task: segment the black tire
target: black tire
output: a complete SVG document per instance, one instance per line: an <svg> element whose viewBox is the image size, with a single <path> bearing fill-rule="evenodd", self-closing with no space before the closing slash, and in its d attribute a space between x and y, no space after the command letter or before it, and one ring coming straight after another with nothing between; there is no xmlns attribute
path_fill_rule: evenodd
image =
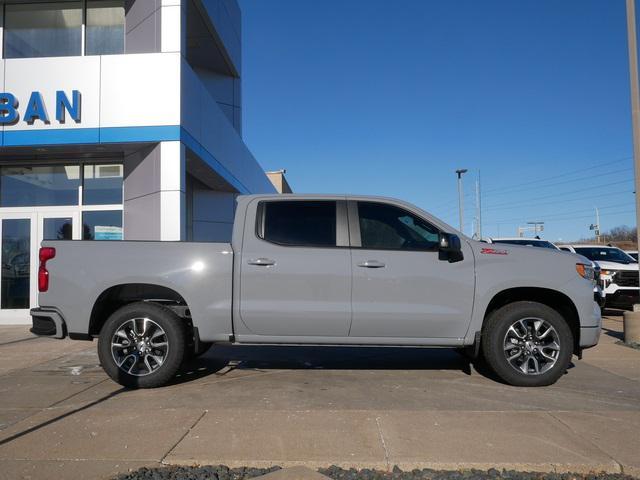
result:
<svg viewBox="0 0 640 480"><path fill-rule="evenodd" d="M101 364L106 373L116 382L126 387L133 388L152 388L164 385L172 379L182 364L185 353L185 328L183 320L171 310L159 304L148 302L137 302L125 306L119 309L110 316L101 330L98 343L98 353ZM113 352L112 343L123 337L115 337L117 331L123 332L127 328L125 324L133 319L150 319L154 329L145 337L141 336L138 340L146 339L150 335L162 330L165 335L160 335L157 344L166 343L166 351L164 355L154 355L158 358L164 359L161 363L150 360L145 364L141 359L147 355L140 355L132 336L130 341L127 337L124 341L131 344L126 347L114 347L116 353ZM130 358L121 368L116 361L115 357L120 356ZM129 365L142 365L138 372L131 366L131 373L126 370ZM157 354L161 350L152 350L154 344L150 343L147 347L152 354ZM156 368L151 370L144 365L149 365Z"/></svg>
<svg viewBox="0 0 640 480"><path fill-rule="evenodd" d="M546 305L537 302L519 301L504 306L491 313L484 326L482 336L482 351L487 364L498 377L510 385L532 387L552 385L567 371L571 359L574 347L573 335L565 319L555 310ZM521 345L514 345L512 350L505 350L505 345L512 345L506 336L511 326L523 319L523 324L517 323L516 328L518 334L525 330L522 325L533 325L534 319L538 319L544 322L542 328L548 324L554 329L549 335L556 337L559 347L556 354L555 343L552 349L543 345L549 343L549 339L540 340L541 346L535 345L535 341L539 340L534 331L532 338L527 336L522 340L510 333L508 337L513 337L519 340ZM546 348L546 355L555 356L555 363L542 356L542 348ZM508 356L514 356L520 352L521 356L513 360L513 364L509 361ZM534 373L537 367L541 373ZM528 359L535 356L534 360ZM519 366L513 365L520 362Z"/></svg>

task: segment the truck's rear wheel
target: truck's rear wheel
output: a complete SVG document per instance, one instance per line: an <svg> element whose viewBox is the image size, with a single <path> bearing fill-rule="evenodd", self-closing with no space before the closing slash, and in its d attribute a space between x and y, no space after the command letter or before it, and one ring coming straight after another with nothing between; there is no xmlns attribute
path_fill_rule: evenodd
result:
<svg viewBox="0 0 640 480"><path fill-rule="evenodd" d="M173 311L161 305L148 302L138 302L124 306L111 315L103 327L99 336L98 351L100 361L106 373L115 381L126 387L137 388L152 388L166 384L176 373L183 361L185 348L185 331L183 322Z"/></svg>
<svg viewBox="0 0 640 480"><path fill-rule="evenodd" d="M573 350L573 336L567 323L557 311L543 304L535 302L520 301L509 304L491 313L484 327L482 337L482 348L485 359L492 370L503 380L511 385L522 386L543 386L555 383L569 366Z"/></svg>

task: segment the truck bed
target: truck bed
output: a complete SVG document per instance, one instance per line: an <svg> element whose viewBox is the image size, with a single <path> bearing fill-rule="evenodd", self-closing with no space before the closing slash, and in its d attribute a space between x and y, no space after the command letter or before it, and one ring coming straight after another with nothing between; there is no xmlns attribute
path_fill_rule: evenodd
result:
<svg viewBox="0 0 640 480"><path fill-rule="evenodd" d="M231 310L232 292L233 250L229 243L208 243L141 241L45 241L42 246L56 248L55 257L47 262L46 266L49 273L49 287L47 292L41 293L39 299L40 307L53 307L60 313L66 325L67 332L78 337L92 333L89 320L97 302L122 285L134 284L141 289L156 288L160 296L180 297L189 307L191 317L203 341L226 341L233 333Z"/></svg>

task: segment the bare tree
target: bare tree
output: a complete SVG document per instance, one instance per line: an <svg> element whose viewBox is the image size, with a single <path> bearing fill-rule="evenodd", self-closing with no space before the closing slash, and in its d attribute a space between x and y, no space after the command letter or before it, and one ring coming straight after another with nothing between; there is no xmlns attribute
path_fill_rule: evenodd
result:
<svg viewBox="0 0 640 480"><path fill-rule="evenodd" d="M625 225L621 225L613 228L608 232L607 237L611 241L626 241L635 242L637 239L636 229Z"/></svg>

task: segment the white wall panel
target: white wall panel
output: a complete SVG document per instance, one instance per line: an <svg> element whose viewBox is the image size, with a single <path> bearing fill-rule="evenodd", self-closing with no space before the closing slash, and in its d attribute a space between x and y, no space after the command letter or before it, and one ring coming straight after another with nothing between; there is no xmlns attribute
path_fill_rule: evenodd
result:
<svg viewBox="0 0 640 480"><path fill-rule="evenodd" d="M161 52L180 52L181 48L181 9L180 5L173 5L165 6L163 5L160 12L161 24Z"/></svg>
<svg viewBox="0 0 640 480"><path fill-rule="evenodd" d="M185 147L181 142L177 141L171 142L160 142L160 190L165 191L175 191L173 190L185 191Z"/></svg>
<svg viewBox="0 0 640 480"><path fill-rule="evenodd" d="M185 193L178 191L161 191L160 196L161 224L160 227L160 240L167 241L178 241L186 239L186 197Z"/></svg>
<svg viewBox="0 0 640 480"><path fill-rule="evenodd" d="M13 125L6 125L4 130L35 130L46 129L95 128L99 126L100 78L100 56L87 56L85 57L65 57L22 59L8 59L4 60L5 76L4 91L14 94L20 103L19 107L20 117L19 121ZM71 101L71 90L78 90L81 94L81 121L77 123L67 115L65 124L61 124L56 121L56 90L63 90ZM24 115L30 96L35 90L42 94L50 122L46 124L40 120L36 120L31 126L24 119Z"/></svg>
<svg viewBox="0 0 640 480"><path fill-rule="evenodd" d="M103 127L180 125L180 53L159 53L157 54L141 54L102 56L101 101L100 124Z"/></svg>

